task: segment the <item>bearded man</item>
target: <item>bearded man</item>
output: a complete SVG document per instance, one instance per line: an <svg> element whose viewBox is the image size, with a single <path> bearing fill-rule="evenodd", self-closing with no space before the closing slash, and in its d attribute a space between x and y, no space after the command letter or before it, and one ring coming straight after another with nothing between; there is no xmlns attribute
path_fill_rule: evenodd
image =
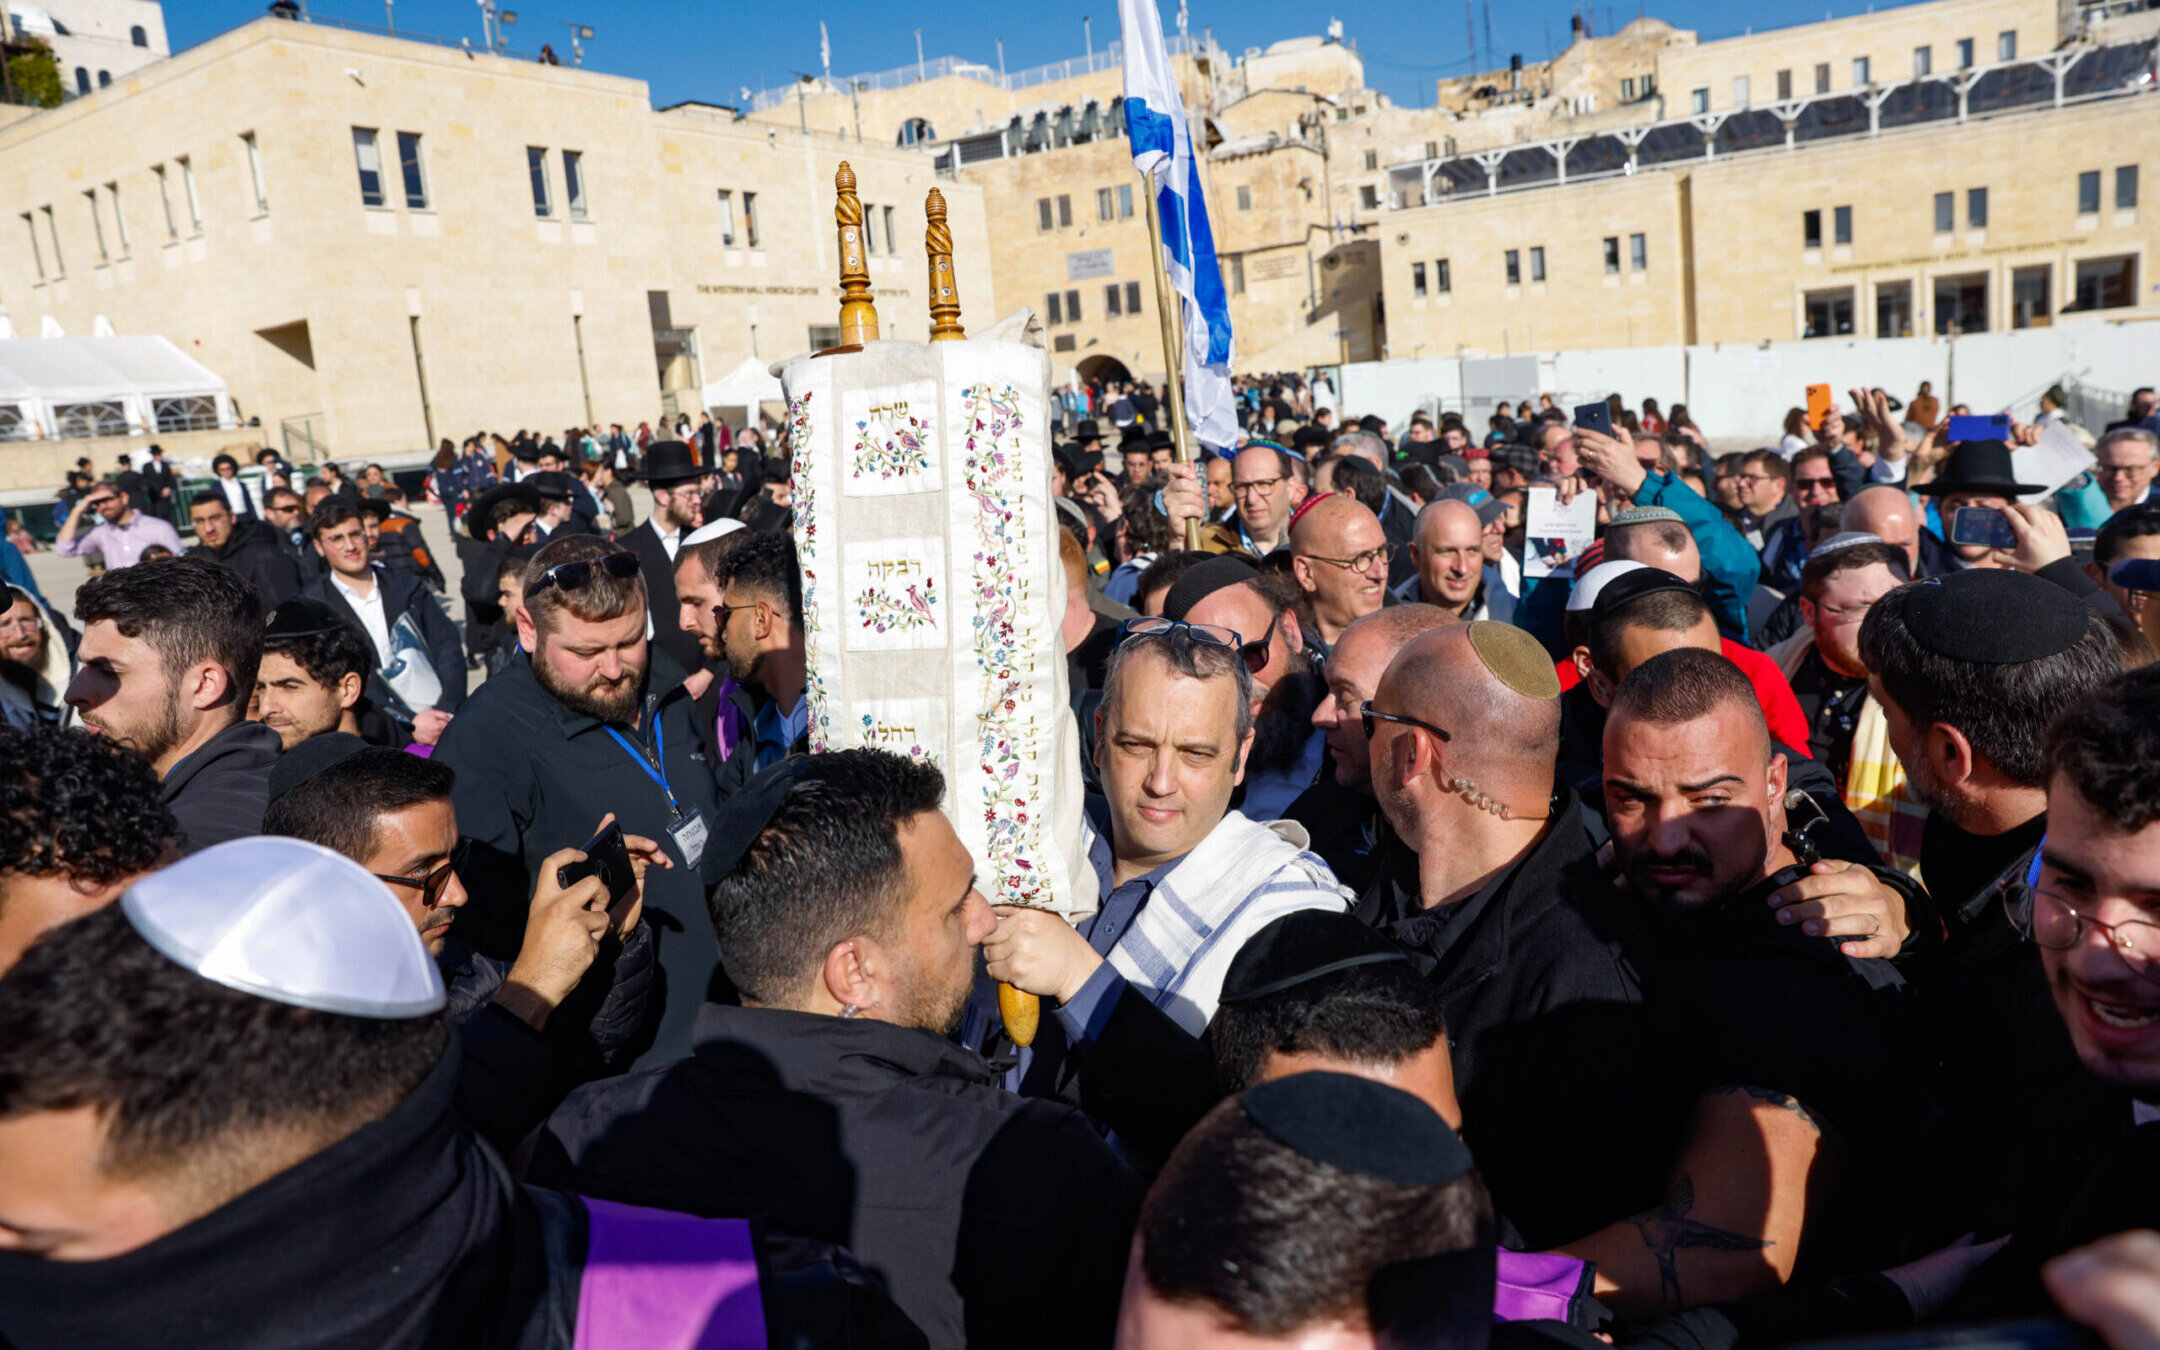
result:
<svg viewBox="0 0 2160 1350"><path fill-rule="evenodd" d="M673 866L649 874L644 913L669 936L660 946L668 993L657 1036L639 1065L670 1062L689 1052L691 1026L703 1001L731 997L704 911L708 878L704 871L721 794L700 738L684 671L646 637L647 601L637 555L594 535L553 539L528 563L516 625L529 662L513 663L483 685L445 732L435 754L457 771L452 803L471 850L461 877L472 897L458 933L486 955L510 960L519 949L536 869L549 854L584 844L595 820L612 810L625 832L657 841Z"/></svg>

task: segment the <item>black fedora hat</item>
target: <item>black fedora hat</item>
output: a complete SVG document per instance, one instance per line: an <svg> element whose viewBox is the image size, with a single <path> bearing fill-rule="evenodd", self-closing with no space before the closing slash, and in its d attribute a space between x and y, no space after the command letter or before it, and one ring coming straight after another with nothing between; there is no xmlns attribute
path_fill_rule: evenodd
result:
<svg viewBox="0 0 2160 1350"><path fill-rule="evenodd" d="M1079 422L1075 430L1075 440L1080 443L1101 439L1101 433L1097 422L1092 419L1086 419Z"/></svg>
<svg viewBox="0 0 2160 1350"><path fill-rule="evenodd" d="M479 532L480 527L496 503L505 499L514 499L529 512L538 515L542 505L540 496L528 483L503 483L482 494L473 500L464 517L467 533L475 539L485 539Z"/></svg>
<svg viewBox="0 0 2160 1350"><path fill-rule="evenodd" d="M704 476L710 471L703 463L697 450L681 441L657 441L647 447L641 469L621 476L658 485L663 485Z"/></svg>
<svg viewBox="0 0 2160 1350"><path fill-rule="evenodd" d="M2012 452L2002 440L1963 442L1954 448L1933 480L1912 490L1923 495L1936 496L1954 493L2011 497L2044 490L2046 485L2017 482L2012 465Z"/></svg>

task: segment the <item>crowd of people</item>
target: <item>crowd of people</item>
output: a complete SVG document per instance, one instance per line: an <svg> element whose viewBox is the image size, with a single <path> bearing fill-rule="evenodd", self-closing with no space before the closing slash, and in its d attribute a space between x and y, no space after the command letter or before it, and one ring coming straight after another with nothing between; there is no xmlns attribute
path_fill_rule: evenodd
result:
<svg viewBox="0 0 2160 1350"><path fill-rule="evenodd" d="M64 615L12 569L0 635L0 1339L15 1350L169 1342L229 1346L1760 1346L2061 1317L2126 1350L2160 1336L2160 507L2151 391L2091 437L2092 469L2069 484L2030 481L2048 421L1954 439L1948 408L1864 389L1767 447L1718 456L1683 407L1612 399L1591 418L1520 400L1487 418L1339 416L1325 377L1240 380L1241 443L1184 463L1146 385L1059 389L1052 483L1066 593L1061 629L1082 765L1082 917L990 904L935 765L873 748L810 753L810 671L786 449L710 421L444 441L426 475L463 573L455 604L415 506L377 466L305 480L271 456L260 489L230 471L182 505L151 471L89 482L62 506L59 552L99 558ZM1527 511L1595 496L1596 541L1552 576L1523 567Z"/></svg>

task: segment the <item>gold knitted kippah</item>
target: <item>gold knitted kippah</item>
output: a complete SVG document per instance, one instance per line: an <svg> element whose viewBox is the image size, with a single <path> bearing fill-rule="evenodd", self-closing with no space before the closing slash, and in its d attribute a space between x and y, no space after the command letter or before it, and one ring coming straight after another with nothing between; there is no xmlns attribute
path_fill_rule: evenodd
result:
<svg viewBox="0 0 2160 1350"><path fill-rule="evenodd" d="M1522 629L1511 624L1491 621L1476 621L1466 625L1466 635L1473 650L1485 666L1508 688L1527 697L1542 700L1558 699L1562 693L1553 662L1538 641Z"/></svg>

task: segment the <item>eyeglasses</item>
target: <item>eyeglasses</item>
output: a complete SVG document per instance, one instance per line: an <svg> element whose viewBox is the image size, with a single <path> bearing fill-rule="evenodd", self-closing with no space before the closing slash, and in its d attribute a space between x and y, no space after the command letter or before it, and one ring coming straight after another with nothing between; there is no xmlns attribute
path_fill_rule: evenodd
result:
<svg viewBox="0 0 2160 1350"><path fill-rule="evenodd" d="M2135 975L2149 982L2160 983L2160 926L2146 920L2124 920L2112 924L2078 913L2062 896L2036 887L2015 885L2004 888L2004 907L2013 926L2021 936L2048 950L2069 950L2084 940L2088 927L2104 932L2111 948Z"/></svg>
<svg viewBox="0 0 2160 1350"><path fill-rule="evenodd" d="M1366 550L1346 559L1307 555L1311 561L1329 563L1353 572L1362 573L1369 571L1376 562L1383 563L1390 562L1395 552L1395 545L1389 543Z"/></svg>
<svg viewBox="0 0 2160 1350"><path fill-rule="evenodd" d="M1804 492L1812 490L1835 491L1835 478L1823 477L1821 478L1796 478L1792 481L1794 489L1799 492Z"/></svg>
<svg viewBox="0 0 2160 1350"><path fill-rule="evenodd" d="M420 888L426 906L432 908L438 904L442 892L453 875L466 859L470 844L468 839L460 838L446 861L421 877L374 874L375 878L387 884Z"/></svg>
<svg viewBox="0 0 2160 1350"><path fill-rule="evenodd" d="M1198 624L1158 617L1138 617L1122 621L1118 631L1118 646L1133 638L1167 638L1181 631L1198 644L1230 649L1238 652L1249 673L1257 674L1268 665L1272 637L1280 620L1278 615L1273 618L1261 640L1255 643L1245 643L1237 631L1222 625Z"/></svg>
<svg viewBox="0 0 2160 1350"><path fill-rule="evenodd" d="M1440 737L1443 742L1452 741L1451 733L1433 724L1409 716L1382 712L1375 709L1369 700L1360 704L1360 714L1365 735L1369 741L1374 737L1376 720L1406 725L1426 730Z"/></svg>
<svg viewBox="0 0 2160 1350"><path fill-rule="evenodd" d="M582 589L594 580L598 570L618 580L626 580L639 574L639 560L635 553L622 551L591 559L574 560L555 565L542 574L526 591L527 600L551 586L565 591Z"/></svg>
<svg viewBox="0 0 2160 1350"><path fill-rule="evenodd" d="M1769 475L1753 475L1742 473L1734 476L1737 481L1757 485L1779 480Z"/></svg>
<svg viewBox="0 0 2160 1350"><path fill-rule="evenodd" d="M1261 479L1240 481L1233 480L1229 487L1234 494L1243 495L1253 493L1266 494L1284 482L1285 478L1280 476Z"/></svg>

